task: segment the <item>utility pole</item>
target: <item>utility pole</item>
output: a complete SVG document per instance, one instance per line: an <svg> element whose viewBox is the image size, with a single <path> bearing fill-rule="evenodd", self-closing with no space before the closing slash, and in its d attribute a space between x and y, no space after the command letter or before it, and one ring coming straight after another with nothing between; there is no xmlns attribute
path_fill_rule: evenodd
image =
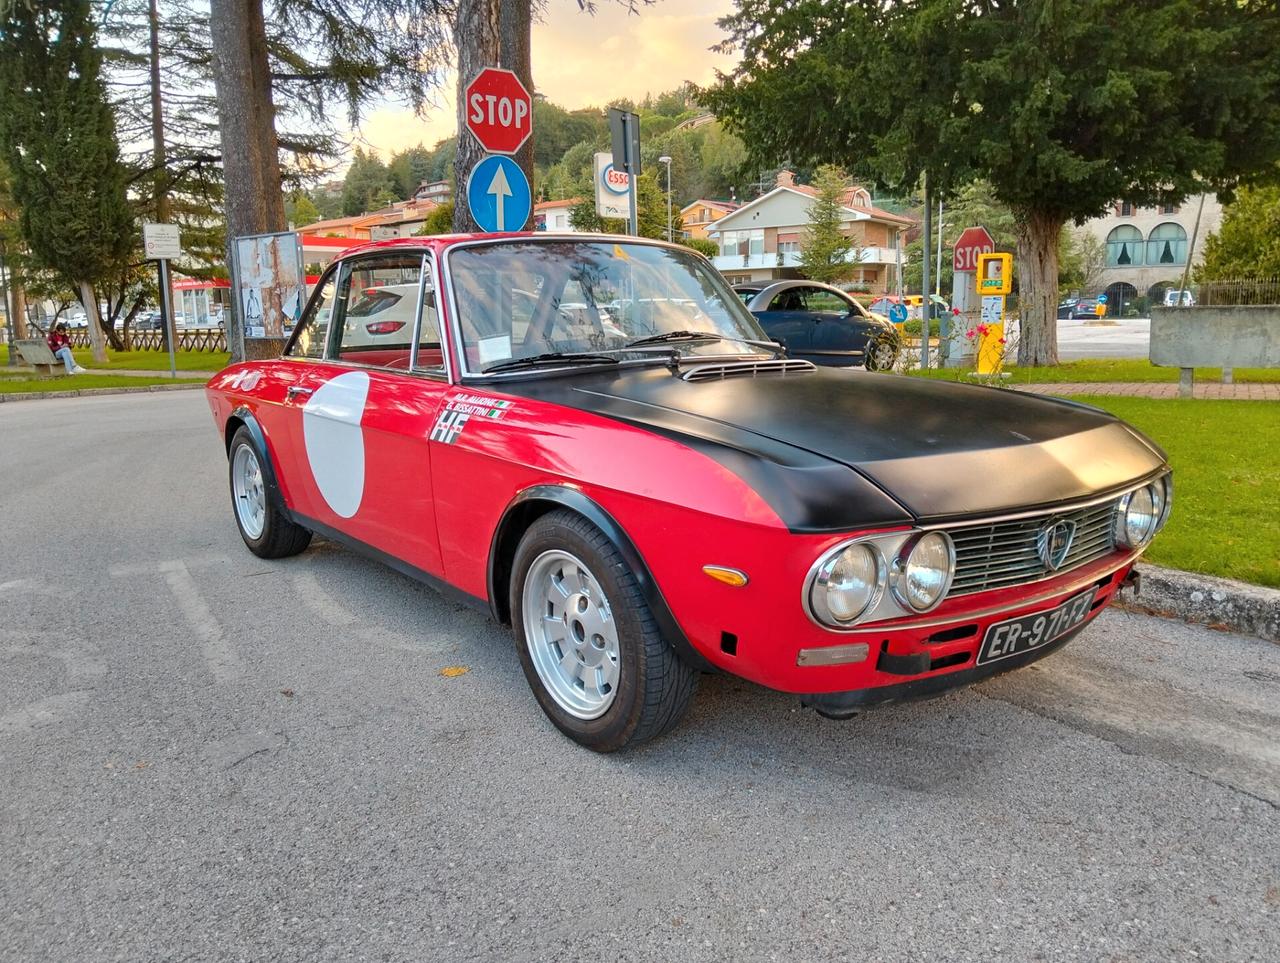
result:
<svg viewBox="0 0 1280 963"><path fill-rule="evenodd" d="M672 197L672 157L668 155L659 156L659 162L666 165L667 181L667 238L668 242L673 242Z"/></svg>
<svg viewBox="0 0 1280 963"><path fill-rule="evenodd" d="M154 218L157 223L168 223L170 211L164 133L163 96L161 84L158 0L149 0L148 6L150 91L154 186L153 190L154 206ZM162 314L167 319L163 331L164 346L172 353L174 348L173 313L165 307L168 297L168 275L166 262L160 273Z"/></svg>
<svg viewBox="0 0 1280 963"><path fill-rule="evenodd" d="M930 279L929 273L930 265L930 253L932 246L932 211L927 172L922 175L922 182L924 198L923 208L922 265L922 283L921 287L922 299L921 309L922 313L922 331L920 365L921 369L928 369L929 363L930 314L931 303L929 295Z"/></svg>

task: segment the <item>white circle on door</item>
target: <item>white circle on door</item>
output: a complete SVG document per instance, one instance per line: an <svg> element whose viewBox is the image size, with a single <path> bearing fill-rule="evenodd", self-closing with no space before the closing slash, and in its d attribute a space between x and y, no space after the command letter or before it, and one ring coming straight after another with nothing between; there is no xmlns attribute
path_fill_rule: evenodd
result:
<svg viewBox="0 0 1280 963"><path fill-rule="evenodd" d="M366 372L359 371L342 374L323 384L312 394L302 411L305 449L309 465L318 488L327 505L338 517L351 518L357 513L362 500L365 477L365 448L361 424L369 388L369 377Z"/></svg>

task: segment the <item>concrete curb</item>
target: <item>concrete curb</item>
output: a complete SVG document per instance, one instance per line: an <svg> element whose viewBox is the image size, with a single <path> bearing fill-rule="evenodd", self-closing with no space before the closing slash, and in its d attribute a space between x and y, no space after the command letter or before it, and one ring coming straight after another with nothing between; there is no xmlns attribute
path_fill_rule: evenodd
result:
<svg viewBox="0 0 1280 963"><path fill-rule="evenodd" d="M1161 615L1259 637L1274 642L1280 642L1280 590L1143 563L1139 563L1138 570L1142 576L1141 593L1137 597L1127 596L1116 602L1126 608Z"/></svg>
<svg viewBox="0 0 1280 963"><path fill-rule="evenodd" d="M93 388L38 392L20 392L0 393L0 403L63 398L70 398L122 394L149 393L197 389L203 388L206 384L200 383L166 384L132 387Z"/></svg>

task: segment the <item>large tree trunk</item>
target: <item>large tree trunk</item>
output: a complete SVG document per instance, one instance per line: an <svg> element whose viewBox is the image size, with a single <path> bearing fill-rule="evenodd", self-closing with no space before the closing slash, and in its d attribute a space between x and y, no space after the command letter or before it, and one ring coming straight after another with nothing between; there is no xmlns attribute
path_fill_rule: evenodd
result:
<svg viewBox="0 0 1280 963"><path fill-rule="evenodd" d="M1046 366L1059 364L1056 327L1058 295L1058 240L1065 221L1059 216L1035 210L1016 211L1017 257L1020 320L1017 360L1018 366Z"/></svg>
<svg viewBox="0 0 1280 963"><path fill-rule="evenodd" d="M85 310L87 323L87 328L92 354L93 361L98 364L105 364L108 360L106 352L96 294L91 283L87 281L79 281L79 288L82 304Z"/></svg>
<svg viewBox="0 0 1280 963"><path fill-rule="evenodd" d="M213 49L213 71L217 95L222 159L226 191L224 203L227 228L227 266L231 268L236 237L286 230L271 84L261 0L210 0L210 27ZM244 332L238 291L232 291L231 310L226 326L228 345L233 361L244 359Z"/></svg>
<svg viewBox="0 0 1280 963"><path fill-rule="evenodd" d="M467 182L473 167L486 156L484 149L467 129L465 89L480 71L488 67L501 67L512 70L532 94L530 39L531 27L531 0L460 0L455 17L455 42L458 52L457 102L458 144L455 156L455 201L453 229L460 232L476 232L481 230L472 217L466 199ZM514 158L532 183L533 165L533 141L532 137Z"/></svg>
<svg viewBox="0 0 1280 963"><path fill-rule="evenodd" d="M12 320L15 339L28 339L27 304L24 280L20 272L11 269L9 274L10 292L10 316Z"/></svg>

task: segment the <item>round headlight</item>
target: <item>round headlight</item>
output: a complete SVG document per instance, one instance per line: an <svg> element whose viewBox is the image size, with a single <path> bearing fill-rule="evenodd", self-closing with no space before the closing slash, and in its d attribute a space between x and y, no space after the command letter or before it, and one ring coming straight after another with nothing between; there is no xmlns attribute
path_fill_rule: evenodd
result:
<svg viewBox="0 0 1280 963"><path fill-rule="evenodd" d="M940 603L945 596L954 574L955 560L954 546L949 536L942 532L929 532L907 542L894 565L894 594L900 604L914 612L926 612Z"/></svg>
<svg viewBox="0 0 1280 963"><path fill-rule="evenodd" d="M1163 499L1162 491L1157 488L1158 483L1135 490L1122 499L1116 523L1116 541L1123 546L1131 548L1139 548L1144 546L1154 534L1161 511Z"/></svg>
<svg viewBox="0 0 1280 963"><path fill-rule="evenodd" d="M865 543L854 543L827 556L816 568L810 590L810 609L819 621L834 627L849 625L871 609L878 600L882 591L885 567L882 556L872 545Z"/></svg>
<svg viewBox="0 0 1280 963"><path fill-rule="evenodd" d="M1163 483L1163 502L1156 526L1156 533L1163 529L1170 515L1174 490L1173 477L1171 473L1164 476Z"/></svg>

